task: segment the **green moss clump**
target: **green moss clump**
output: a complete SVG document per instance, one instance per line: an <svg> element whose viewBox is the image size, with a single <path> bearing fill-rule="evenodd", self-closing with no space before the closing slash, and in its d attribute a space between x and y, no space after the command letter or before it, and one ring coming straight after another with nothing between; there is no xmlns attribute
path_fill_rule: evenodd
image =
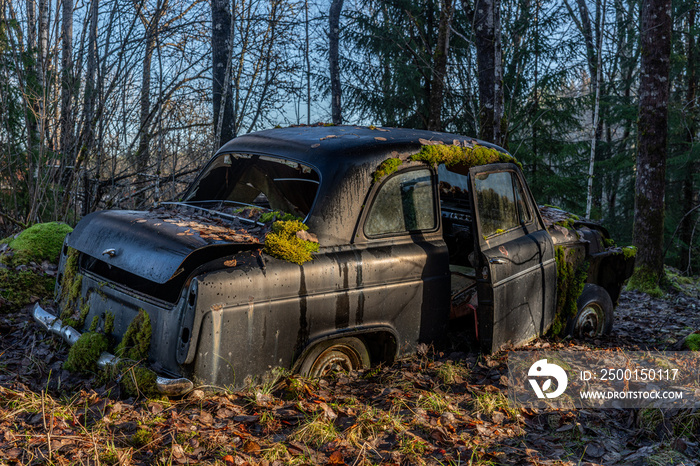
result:
<svg viewBox="0 0 700 466"><path fill-rule="evenodd" d="M293 221L278 221L273 224L272 231L266 235L264 250L269 255L280 259L299 264L309 261L313 259L311 253L318 251L320 245L316 242L300 239L296 233L300 231L304 231L308 230L308 226L299 221L295 220Z"/></svg>
<svg viewBox="0 0 700 466"><path fill-rule="evenodd" d="M555 314L555 318L550 331L554 335L560 335L565 329L569 319L576 316L577 310L577 301L583 290L588 274L589 262L585 261L575 268L572 260L568 257L565 249L558 245L555 249L555 256L557 267L557 304Z"/></svg>
<svg viewBox="0 0 700 466"><path fill-rule="evenodd" d="M104 332L107 336L108 335L112 334L114 330L114 314L110 312L106 312L105 317L104 328Z"/></svg>
<svg viewBox="0 0 700 466"><path fill-rule="evenodd" d="M389 158L391 159L384 160L373 174L373 180L375 183L380 181L385 177L397 171L403 162L400 158Z"/></svg>
<svg viewBox="0 0 700 466"><path fill-rule="evenodd" d="M685 348L691 351L700 351L700 334L694 333L687 336L683 344L684 348Z"/></svg>
<svg viewBox="0 0 700 466"><path fill-rule="evenodd" d="M627 259L635 257L637 253L637 248L634 246L628 246L623 248L622 247L622 252L624 259Z"/></svg>
<svg viewBox="0 0 700 466"><path fill-rule="evenodd" d="M60 284L60 295L56 297L62 311L59 317L65 325L70 325L77 329L81 329L87 314L83 305L78 305L82 287L82 274L78 273L78 265L79 251L69 247Z"/></svg>
<svg viewBox="0 0 700 466"><path fill-rule="evenodd" d="M150 346L152 331L149 315L141 308L139 312L129 325L121 341L114 350L117 357L138 361L147 359Z"/></svg>
<svg viewBox="0 0 700 466"><path fill-rule="evenodd" d="M420 152L411 156L409 160L416 161L421 161L436 166L444 162L447 167L460 164L471 167L494 163L505 162L516 163L522 170L522 164L510 155L492 148L476 145L473 147L465 147L453 145L436 144L438 145L428 145L422 146Z"/></svg>
<svg viewBox="0 0 700 466"><path fill-rule="evenodd" d="M628 282L626 289L632 291L640 291L648 294L653 297L661 297L665 294L659 285L662 277L661 277L646 266L635 267L634 271Z"/></svg>
<svg viewBox="0 0 700 466"><path fill-rule="evenodd" d="M262 213L258 219L259 222L266 223L273 221L288 221L297 220L301 221L302 219L294 215L287 213L279 211L274 211L272 212Z"/></svg>
<svg viewBox="0 0 700 466"><path fill-rule="evenodd" d="M603 238L603 242L605 247L608 248L612 248L616 246L616 245L615 241L611 238Z"/></svg>
<svg viewBox="0 0 700 466"><path fill-rule="evenodd" d="M22 308L30 303L33 297L44 298L50 297L53 293L55 282L52 277L37 274L28 270L18 272L0 267L0 301L0 309L4 312L14 311Z"/></svg>
<svg viewBox="0 0 700 466"><path fill-rule="evenodd" d="M568 229L573 229L574 227L575 219L571 216L564 220L558 221L553 224L558 225Z"/></svg>
<svg viewBox="0 0 700 466"><path fill-rule="evenodd" d="M137 448L142 447L150 443L153 439L153 433L146 429L142 428L137 430L137 432L132 435L130 441L131 445Z"/></svg>
<svg viewBox="0 0 700 466"><path fill-rule="evenodd" d="M15 238L9 242L9 247L15 251L15 255L13 258L13 264L27 263L31 261L39 263L46 260L54 263L58 261L59 255L66 235L72 231L72 228L67 224L56 222L52 222L33 225L22 232Z"/></svg>
<svg viewBox="0 0 700 466"><path fill-rule="evenodd" d="M99 320L100 320L98 316L94 316L91 323L89 330L89 332L96 332L98 329L99 324Z"/></svg>
<svg viewBox="0 0 700 466"><path fill-rule="evenodd" d="M122 388L127 395L136 397L142 395L149 397L154 397L159 395L156 384L157 376L153 371L144 367L136 365L127 368L123 372L119 381Z"/></svg>
<svg viewBox="0 0 700 466"><path fill-rule="evenodd" d="M95 332L85 332L70 349L66 360L63 366L65 369L73 372L95 372L100 354L108 349L108 342L107 337L103 334Z"/></svg>

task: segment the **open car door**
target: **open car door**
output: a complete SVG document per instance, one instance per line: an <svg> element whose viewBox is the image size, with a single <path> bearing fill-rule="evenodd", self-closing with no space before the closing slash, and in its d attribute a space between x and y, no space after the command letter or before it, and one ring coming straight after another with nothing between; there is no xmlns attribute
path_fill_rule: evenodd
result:
<svg viewBox="0 0 700 466"><path fill-rule="evenodd" d="M477 284L479 303L477 315L479 340L482 349L489 352L496 351L505 346L521 344L545 332L553 320L556 302L556 267L553 243L519 169L514 164L492 164L470 168L470 179L475 215L474 221L476 228Z"/></svg>

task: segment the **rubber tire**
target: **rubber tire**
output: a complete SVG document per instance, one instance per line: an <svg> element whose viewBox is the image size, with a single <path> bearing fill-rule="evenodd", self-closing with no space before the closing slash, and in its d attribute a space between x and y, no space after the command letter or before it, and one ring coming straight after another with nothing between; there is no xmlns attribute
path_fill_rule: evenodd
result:
<svg viewBox="0 0 700 466"><path fill-rule="evenodd" d="M370 361L369 354L365 346L359 339L352 337L324 341L318 344L307 354L298 372L303 376L310 378L318 378L325 377L338 370L348 371L364 369L370 367Z"/></svg>
<svg viewBox="0 0 700 466"><path fill-rule="evenodd" d="M595 284L586 284L582 292L577 301L577 312L576 316L567 322L566 334L579 338L593 338L602 334L609 334L612 329L614 314L614 309L612 301L609 295L605 289Z"/></svg>

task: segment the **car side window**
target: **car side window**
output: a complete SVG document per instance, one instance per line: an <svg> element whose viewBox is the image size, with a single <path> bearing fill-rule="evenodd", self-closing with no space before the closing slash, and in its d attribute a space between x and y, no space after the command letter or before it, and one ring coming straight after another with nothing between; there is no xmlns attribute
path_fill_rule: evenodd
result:
<svg viewBox="0 0 700 466"><path fill-rule="evenodd" d="M399 173L387 179L380 188L371 206L364 228L365 233L368 237L402 233L421 230L432 230L436 228L436 221L434 195L431 172L427 169L419 169Z"/></svg>
<svg viewBox="0 0 700 466"><path fill-rule="evenodd" d="M527 205L524 201L524 195L522 187L518 179L513 172L506 171L493 173L484 173L477 175L474 182L481 226L483 235L489 237L506 231L531 221L532 217Z"/></svg>

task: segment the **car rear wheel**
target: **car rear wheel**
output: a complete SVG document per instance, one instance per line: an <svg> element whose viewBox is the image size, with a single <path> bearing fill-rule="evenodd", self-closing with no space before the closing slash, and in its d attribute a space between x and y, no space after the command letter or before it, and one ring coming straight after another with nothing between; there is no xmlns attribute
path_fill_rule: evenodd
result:
<svg viewBox="0 0 700 466"><path fill-rule="evenodd" d="M299 371L301 375L311 378L317 378L329 376L335 372L347 372L366 368L370 366L369 355L365 346L358 338L341 338L320 343L314 347L304 360Z"/></svg>
<svg viewBox="0 0 700 466"><path fill-rule="evenodd" d="M613 321L613 304L609 295L605 289L597 285L591 284L586 284L582 293L577 300L577 313L575 317L569 320L567 327L567 333L579 338L592 338L603 334L607 334L611 332Z"/></svg>

